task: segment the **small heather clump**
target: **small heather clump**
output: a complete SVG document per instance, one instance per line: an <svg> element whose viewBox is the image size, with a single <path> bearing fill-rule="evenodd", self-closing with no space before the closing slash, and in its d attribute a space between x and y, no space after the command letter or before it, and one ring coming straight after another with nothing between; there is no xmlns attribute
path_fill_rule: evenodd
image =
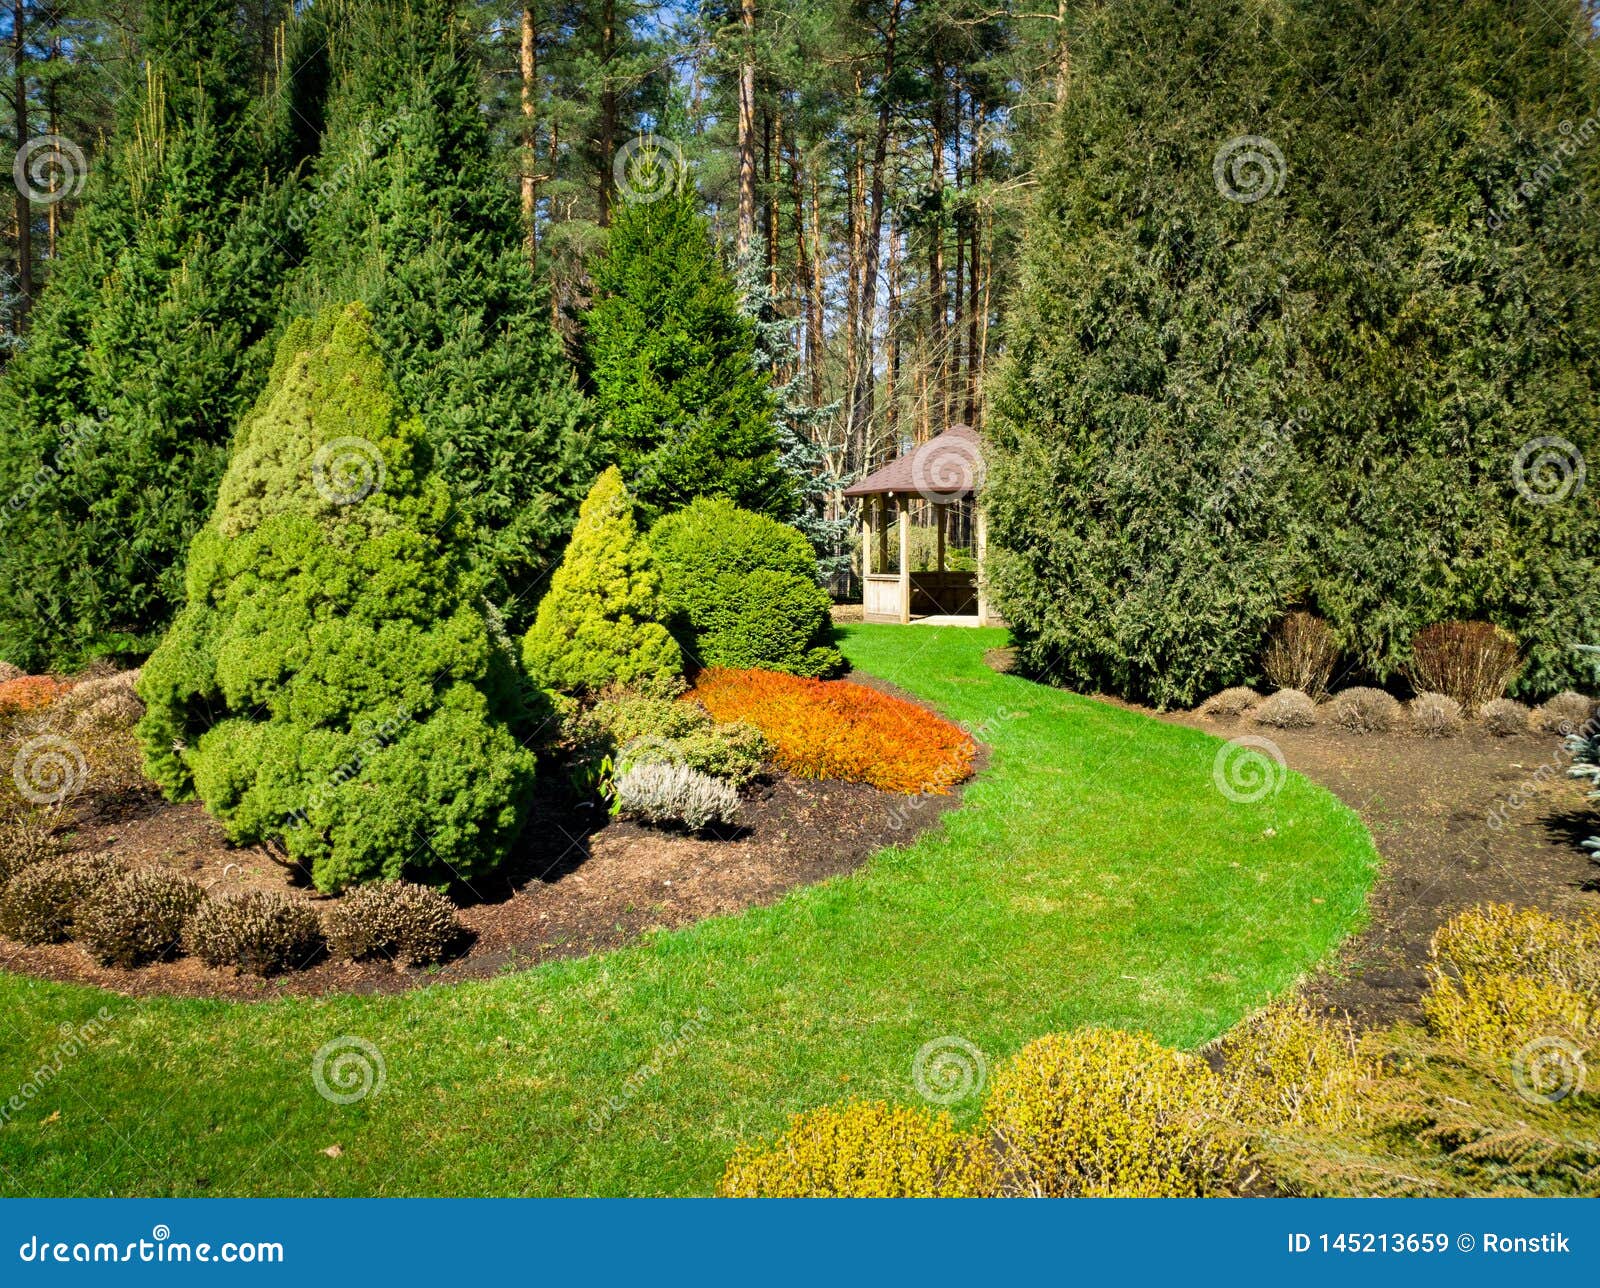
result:
<svg viewBox="0 0 1600 1288"><path fill-rule="evenodd" d="M1569 734L1579 731L1595 714L1595 702L1579 693L1569 690L1556 695L1535 709L1531 717L1535 728L1545 732Z"/></svg>
<svg viewBox="0 0 1600 1288"><path fill-rule="evenodd" d="M233 967L241 972L265 976L306 966L322 948L321 924L310 907L275 892L249 891L222 899L201 902L184 934L184 947L210 967Z"/></svg>
<svg viewBox="0 0 1600 1288"><path fill-rule="evenodd" d="M1444 737L1458 733L1462 726L1462 707L1454 698L1438 693L1420 693L1412 701L1409 708L1414 731L1426 737Z"/></svg>
<svg viewBox="0 0 1600 1288"><path fill-rule="evenodd" d="M623 816L658 825L681 825L691 831L700 831L714 823L731 824L738 813L738 796L731 784L680 764L658 761L648 761L637 764L616 780L618 812Z"/></svg>
<svg viewBox="0 0 1600 1288"><path fill-rule="evenodd" d="M1385 691L1369 687L1354 687L1340 692L1325 704L1324 709L1329 722L1352 732L1363 734L1389 733L1399 724L1402 714L1401 703Z"/></svg>
<svg viewBox="0 0 1600 1288"><path fill-rule="evenodd" d="M1310 727L1316 722L1316 705L1306 693L1293 689L1283 689L1271 695L1254 708L1251 713L1253 720L1260 725L1284 729L1294 729Z"/></svg>
<svg viewBox="0 0 1600 1288"><path fill-rule="evenodd" d="M163 868L144 868L133 871L89 898L75 928L75 936L101 964L132 967L173 955L178 950L185 927L205 896L194 882Z"/></svg>
<svg viewBox="0 0 1600 1288"><path fill-rule="evenodd" d="M1530 709L1523 704L1512 699L1500 698L1484 704L1480 710L1480 716L1486 729L1495 736L1510 736L1528 732L1530 727Z"/></svg>
<svg viewBox="0 0 1600 1288"><path fill-rule="evenodd" d="M1237 686L1225 689L1206 699L1198 708L1198 714L1205 717L1227 720L1237 719L1263 701L1263 695L1248 687Z"/></svg>
<svg viewBox="0 0 1600 1288"><path fill-rule="evenodd" d="M433 888L397 881L371 884L347 891L327 912L324 923L331 953L350 961L382 956L401 964L424 965L442 960L464 932L453 902Z"/></svg>
<svg viewBox="0 0 1600 1288"><path fill-rule="evenodd" d="M96 855L74 857L36 863L14 876L0 893L0 933L27 946L69 940L88 900L122 875L125 870L113 857Z"/></svg>

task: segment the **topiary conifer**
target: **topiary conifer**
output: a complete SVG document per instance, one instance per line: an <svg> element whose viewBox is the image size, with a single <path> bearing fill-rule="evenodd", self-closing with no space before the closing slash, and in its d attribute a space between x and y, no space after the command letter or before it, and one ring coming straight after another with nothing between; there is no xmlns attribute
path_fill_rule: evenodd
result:
<svg viewBox="0 0 1600 1288"><path fill-rule="evenodd" d="M524 641L523 656L529 673L539 686L566 692L589 692L613 683L634 684L664 680L682 673L682 657L678 646L662 623L669 614L649 547L638 532L632 500L615 466L604 471L583 503L570 544Z"/></svg>
<svg viewBox="0 0 1600 1288"><path fill-rule="evenodd" d="M378 878L407 878L434 884L477 878L501 862L517 834L533 780L534 760L513 734L519 716L513 662L503 633L483 604L483 577L472 565L472 530L436 469L421 421L406 409L380 359L367 310L353 304L289 326L264 393L244 423L212 515L189 549L186 606L143 670L138 690L149 708L138 729L148 772L174 799L197 794L235 842L278 846L327 892Z"/></svg>

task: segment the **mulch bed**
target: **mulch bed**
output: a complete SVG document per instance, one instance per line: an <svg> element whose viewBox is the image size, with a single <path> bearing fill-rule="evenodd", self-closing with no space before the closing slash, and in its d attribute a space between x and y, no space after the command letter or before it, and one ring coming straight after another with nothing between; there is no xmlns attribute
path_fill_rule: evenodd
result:
<svg viewBox="0 0 1600 1288"><path fill-rule="evenodd" d="M705 918L773 902L788 890L852 871L885 845L906 843L959 801L959 792L918 800L851 783L777 777L743 800L738 827L716 838L686 836L599 817L593 808L553 809L529 821L523 848L506 871L466 893L460 915L471 941L455 959L432 969L399 969L382 962L321 961L306 969L264 980L211 968L190 957L130 970L97 966L76 944L25 947L0 939L0 967L51 979L95 985L129 995L167 995L255 1000L279 996L354 992L391 993L426 985L474 979L621 946L653 930L679 928ZM173 805L143 794L121 804L114 815L86 819L67 840L70 853L111 852L131 863L166 863L220 896L251 888L279 890L313 904L326 902L262 849L234 849L198 804Z"/></svg>
<svg viewBox="0 0 1600 1288"><path fill-rule="evenodd" d="M1579 842L1596 832L1596 820L1582 784L1565 776L1570 762L1559 735L1548 733L1496 737L1474 724L1455 737L1428 739L1409 733L1359 736L1334 727L1281 730L1184 714L1162 716L1227 738L1250 732L1270 738L1282 751L1289 767L1332 791L1364 819L1382 857L1382 867L1369 901L1369 925L1345 943L1334 960L1307 982L1312 999L1349 1012L1360 1027L1376 1027L1397 1020L1419 1021L1429 941L1438 926L1466 907L1492 901L1537 907L1561 916L1600 910L1600 869Z"/></svg>

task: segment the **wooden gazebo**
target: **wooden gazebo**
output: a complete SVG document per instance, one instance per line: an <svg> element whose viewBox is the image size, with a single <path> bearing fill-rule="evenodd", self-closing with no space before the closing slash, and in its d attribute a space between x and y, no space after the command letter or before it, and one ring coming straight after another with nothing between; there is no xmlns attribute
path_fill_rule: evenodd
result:
<svg viewBox="0 0 1600 1288"><path fill-rule="evenodd" d="M981 575L986 554L986 524L976 496L983 472L979 437L971 427L960 423L892 461L843 491L845 496L862 499L862 573L865 622L986 625L990 622ZM977 570L947 568L947 549L963 539L969 541ZM913 525L933 528L932 552L913 548ZM898 527L898 556L891 571L889 534L891 509ZM926 561L931 552L932 568L915 568L914 563Z"/></svg>

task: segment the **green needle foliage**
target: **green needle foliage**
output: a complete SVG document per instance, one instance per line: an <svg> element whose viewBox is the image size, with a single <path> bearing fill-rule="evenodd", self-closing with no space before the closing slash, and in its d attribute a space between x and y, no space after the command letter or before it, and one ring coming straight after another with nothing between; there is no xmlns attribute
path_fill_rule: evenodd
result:
<svg viewBox="0 0 1600 1288"><path fill-rule="evenodd" d="M1166 6L1115 0L1071 17L1072 76L1028 221L1022 277L989 419L994 596L1034 665L1069 682L1177 704L1250 677L1268 627L1289 608L1308 606L1332 622L1352 659L1383 679L1404 666L1415 631L1441 619L1489 619L1515 632L1528 654L1520 691L1545 694L1583 679L1567 642L1600 632L1599 508L1578 485L1577 458L1595 475L1600 417L1600 226L1591 215L1600 193L1600 76L1580 4L1515 0L1387 0L1292 6L1233 0Z"/></svg>
<svg viewBox="0 0 1600 1288"><path fill-rule="evenodd" d="M266 96L256 93L262 77L229 7L210 0L157 0L149 5L142 34L147 63L144 84L124 100L117 133L93 174L34 313L25 343L0 385L0 658L30 670L72 667L95 655L139 653L150 647L183 599L182 553L210 509L234 424L262 387L280 310L282 281L298 255L285 182L305 147L286 104L298 90L292 71L273 73ZM283 67L299 66L292 46Z"/></svg>
<svg viewBox="0 0 1600 1288"><path fill-rule="evenodd" d="M593 692L613 683L650 685L682 674L681 650L662 623L669 614L650 550L638 531L632 500L615 465L604 471L583 503L570 544L524 640L523 657L536 685L568 693Z"/></svg>
<svg viewBox="0 0 1600 1288"><path fill-rule="evenodd" d="M243 426L213 514L189 550L187 605L143 670L139 688L148 708L139 730L148 772L172 797L197 794L237 843L272 843L309 869L320 890L402 876L429 883L470 880L498 865L519 830L535 766L512 732L519 715L512 658L500 627L483 607L483 579L471 566L472 531L434 465L421 421L407 412L384 368L365 308L353 304L289 326L264 395Z"/></svg>
<svg viewBox="0 0 1600 1288"><path fill-rule="evenodd" d="M592 473L581 429L582 401L551 325L547 296L529 269L515 196L493 147L481 109L477 36L466 15L444 0L318 0L311 18L327 32L330 91L325 130L310 193L293 214L306 227L310 250L297 290L306 309L352 299L368 304L387 365L404 400L422 416L437 454L437 466L477 528L481 558L513 630L525 626L537 598L529 593L553 564Z"/></svg>
<svg viewBox="0 0 1600 1288"><path fill-rule="evenodd" d="M783 518L795 509L791 483L778 466L774 399L767 378L756 369L754 325L741 312L735 283L719 262L706 221L696 211L694 193L687 191L623 205L611 227L606 256L595 269L595 303L585 317L587 353L601 438L608 458L619 466L646 514L652 517L701 496L723 496L745 508Z"/></svg>

